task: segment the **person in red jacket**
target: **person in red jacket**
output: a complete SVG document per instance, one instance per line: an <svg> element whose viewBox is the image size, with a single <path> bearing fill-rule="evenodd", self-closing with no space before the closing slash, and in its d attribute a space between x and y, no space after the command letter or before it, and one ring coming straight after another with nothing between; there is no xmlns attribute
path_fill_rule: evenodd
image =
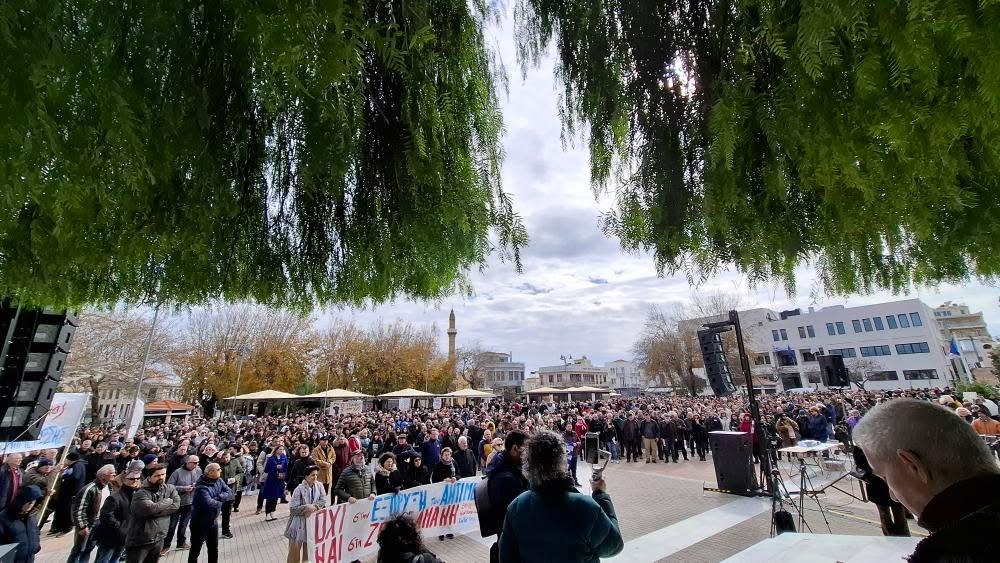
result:
<svg viewBox="0 0 1000 563"><path fill-rule="evenodd" d="M760 463L760 448L755 430L755 427L752 419L750 413L743 413L739 426L739 431L751 434L752 451L753 453L754 463Z"/></svg>

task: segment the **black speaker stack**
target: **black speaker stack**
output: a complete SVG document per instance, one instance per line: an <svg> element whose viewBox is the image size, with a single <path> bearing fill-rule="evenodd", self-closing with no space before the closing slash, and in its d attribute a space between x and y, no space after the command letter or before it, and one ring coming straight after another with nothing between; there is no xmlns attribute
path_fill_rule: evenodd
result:
<svg viewBox="0 0 1000 563"><path fill-rule="evenodd" d="M61 380L63 370L78 323L76 315L72 313L19 307L6 299L0 305L0 337L4 338L0 352L0 441L37 439L54 394Z"/></svg>
<svg viewBox="0 0 1000 563"><path fill-rule="evenodd" d="M752 461L752 439L750 434L741 432L716 431L709 433L709 442L715 468L718 489L729 493L750 496L758 489L757 480L754 465Z"/></svg>
<svg viewBox="0 0 1000 563"><path fill-rule="evenodd" d="M850 387L850 383L849 372L844 363L843 355L819 355L817 358L819 365L823 384L828 387Z"/></svg>

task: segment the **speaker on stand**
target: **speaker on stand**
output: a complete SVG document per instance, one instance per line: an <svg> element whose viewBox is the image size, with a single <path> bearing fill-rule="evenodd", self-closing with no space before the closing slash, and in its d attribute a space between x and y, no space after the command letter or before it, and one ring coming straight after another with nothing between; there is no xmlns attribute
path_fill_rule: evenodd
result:
<svg viewBox="0 0 1000 563"><path fill-rule="evenodd" d="M850 381L849 372L844 363L843 355L820 355L817 356L823 384L828 387L850 387Z"/></svg>
<svg viewBox="0 0 1000 563"><path fill-rule="evenodd" d="M76 315L62 312L12 306L9 299L0 303L0 333L5 339L0 350L0 441L37 439L55 392L61 380L63 370L78 323Z"/></svg>

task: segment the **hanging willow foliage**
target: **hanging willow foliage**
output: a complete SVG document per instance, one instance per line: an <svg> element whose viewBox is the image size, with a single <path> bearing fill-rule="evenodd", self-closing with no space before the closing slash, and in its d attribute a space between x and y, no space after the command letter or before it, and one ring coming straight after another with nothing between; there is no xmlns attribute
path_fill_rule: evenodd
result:
<svg viewBox="0 0 1000 563"><path fill-rule="evenodd" d="M806 261L816 264L828 292L904 291L912 284L997 276L1000 266L1000 1L872 0L521 0L517 9L519 55L525 67L537 62L549 44L556 48L565 135L587 134L595 189L615 182L619 205L605 220L606 232L619 236L626 250L653 250L660 273L681 271L704 277L731 263L755 281L778 279L794 289L794 268Z"/></svg>
<svg viewBox="0 0 1000 563"><path fill-rule="evenodd" d="M306 308L316 303L358 303L404 295L428 299L464 287L463 274L495 249L516 263L527 234L500 185L502 121L496 97L504 77L484 45L483 29L491 13L486 2L403 0L351 2L295 1L204 1L10 0L0 4L0 109L0 293L41 304L105 304L144 298L154 291L166 302L196 303L219 297Z"/></svg>

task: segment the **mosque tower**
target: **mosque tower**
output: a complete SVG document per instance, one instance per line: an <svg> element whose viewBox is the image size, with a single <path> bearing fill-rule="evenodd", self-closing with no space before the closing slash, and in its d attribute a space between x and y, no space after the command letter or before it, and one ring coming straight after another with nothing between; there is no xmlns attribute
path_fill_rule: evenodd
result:
<svg viewBox="0 0 1000 563"><path fill-rule="evenodd" d="M456 317L453 309L452 309L449 316L449 324L448 335L449 341L448 356L448 360L454 365L456 358L456 338L457 334L456 325Z"/></svg>

